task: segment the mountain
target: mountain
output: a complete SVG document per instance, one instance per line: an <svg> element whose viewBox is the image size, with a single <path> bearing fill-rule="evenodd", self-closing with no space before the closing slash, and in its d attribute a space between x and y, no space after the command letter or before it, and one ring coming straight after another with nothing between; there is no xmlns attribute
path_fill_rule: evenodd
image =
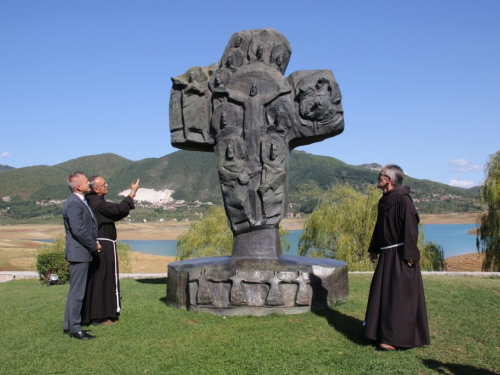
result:
<svg viewBox="0 0 500 375"><path fill-rule="evenodd" d="M480 186L475 186L473 187L467 189L467 190L476 195L479 196L480 188Z"/></svg>
<svg viewBox="0 0 500 375"><path fill-rule="evenodd" d="M179 151L160 158L148 158L135 162L111 153L89 156L85 156L52 166L42 165L15 169L3 172L0 178L0 191L2 196L15 197L22 200L66 199L69 191L66 182L67 176L74 171L83 171L87 177L94 175L102 175L110 185L110 193L107 197L114 198L118 192L130 188L131 181L140 178L140 187L158 190L175 190L174 199L214 201L221 202L221 196L214 155L210 153Z"/></svg>
<svg viewBox="0 0 500 375"><path fill-rule="evenodd" d="M222 200L216 165L215 157L213 153L204 152L182 151L178 151L160 158L150 158L141 160L134 163L134 165L119 170L107 179L111 186L115 186L119 189L124 190L130 187L131 181L140 178L140 186L146 188L152 188L156 190L163 190L168 189L174 191L173 198L177 200L181 200L192 201L196 200L205 201L210 201L218 204L222 204Z"/></svg>
<svg viewBox="0 0 500 375"><path fill-rule="evenodd" d="M132 161L111 153L82 157L52 166L44 165L7 170L0 173L0 195L23 200L65 199L69 192L66 183L67 176L77 170L84 171L87 177L97 174L102 175L110 185L108 199L116 199L119 192L129 188L132 181L141 178L140 187L158 190L174 190L173 199L191 201L198 200L222 205L222 200L214 153L189 151L178 151L162 157ZM361 191L371 184L376 182L379 171L375 163L358 166L349 165L335 158L309 154L303 151L292 151L290 180L289 202L300 204L305 212L311 211L316 205L318 201L332 185L347 184ZM406 176L404 183L411 187L414 201L427 212L432 212L432 207L440 207L439 210L464 211L478 209L477 200L477 190L460 188L425 180L419 180Z"/></svg>
<svg viewBox="0 0 500 375"><path fill-rule="evenodd" d="M85 171L87 177L96 174L113 174L118 170L134 162L117 155L108 153L108 154L95 155L82 157L52 166L43 165L12 169L0 173L0 191L2 196L6 196L17 197L23 200L62 199L67 196L69 191L66 182L67 176L71 173L78 170Z"/></svg>
<svg viewBox="0 0 500 375"><path fill-rule="evenodd" d="M363 164L359 166L362 167L372 170L380 171L382 167L383 166L377 163L371 163L369 164Z"/></svg>
<svg viewBox="0 0 500 375"><path fill-rule="evenodd" d="M4 164L0 164L0 172L12 169L13 169L15 168Z"/></svg>

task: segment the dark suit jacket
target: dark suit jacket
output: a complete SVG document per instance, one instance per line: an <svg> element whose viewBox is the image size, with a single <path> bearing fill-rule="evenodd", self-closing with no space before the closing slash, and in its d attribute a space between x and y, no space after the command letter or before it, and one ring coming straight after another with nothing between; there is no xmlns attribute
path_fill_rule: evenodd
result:
<svg viewBox="0 0 500 375"><path fill-rule="evenodd" d="M73 192L67 199L63 206L63 214L66 237L66 244L65 248L66 258L69 262L92 262L92 255L95 251L97 246L96 244L98 233L98 228L96 219L92 216L90 210L82 200Z"/></svg>

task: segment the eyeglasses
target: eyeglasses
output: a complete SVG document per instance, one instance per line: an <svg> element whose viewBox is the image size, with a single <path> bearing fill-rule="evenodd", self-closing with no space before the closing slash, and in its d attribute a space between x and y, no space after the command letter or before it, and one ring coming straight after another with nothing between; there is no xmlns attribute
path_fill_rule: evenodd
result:
<svg viewBox="0 0 500 375"><path fill-rule="evenodd" d="M379 178L382 177L384 177L388 179L391 179L391 177L385 174L381 173L379 173Z"/></svg>
<svg viewBox="0 0 500 375"><path fill-rule="evenodd" d="M108 185L105 181L102 185L94 186L94 188L98 188L108 186Z"/></svg>

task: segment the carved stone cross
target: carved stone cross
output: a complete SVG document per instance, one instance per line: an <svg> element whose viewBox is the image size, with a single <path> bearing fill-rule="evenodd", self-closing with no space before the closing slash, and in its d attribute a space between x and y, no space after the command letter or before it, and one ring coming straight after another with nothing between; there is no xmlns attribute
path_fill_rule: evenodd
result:
<svg viewBox="0 0 500 375"><path fill-rule="evenodd" d="M340 91L332 72L328 70L311 70L294 72L285 79L284 74L291 55L291 47L286 37L273 29L244 30L233 34L219 62L204 68L192 67L185 73L173 79L170 103L170 120L171 142L173 146L182 149L215 152L223 199L229 225L234 235L232 259L277 259L281 254L279 223L287 211L288 178L290 169L290 151L297 146L311 144L339 134L344 130L344 119Z"/></svg>

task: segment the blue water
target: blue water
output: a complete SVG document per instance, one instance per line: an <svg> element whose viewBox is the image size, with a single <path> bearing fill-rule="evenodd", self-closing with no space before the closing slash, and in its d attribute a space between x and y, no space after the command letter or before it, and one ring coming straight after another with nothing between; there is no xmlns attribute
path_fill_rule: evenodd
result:
<svg viewBox="0 0 500 375"><path fill-rule="evenodd" d="M120 240L120 242L126 243L131 246L132 251L140 252L154 255L171 256L175 256L177 247L176 244L176 240Z"/></svg>
<svg viewBox="0 0 500 375"><path fill-rule="evenodd" d="M476 227L474 224L429 224L424 226L424 233L426 241L431 241L442 246L444 250L445 259L451 256L476 252L476 236L467 234L468 231ZM176 256L176 240L123 240L120 242L128 243L134 251L156 255L171 256ZM291 255L296 255L298 250L298 240L303 231L300 230L290 231L289 240L292 249L284 254Z"/></svg>
<svg viewBox="0 0 500 375"><path fill-rule="evenodd" d="M457 255L477 252L476 243L476 235L466 234L470 230L476 228L476 224L429 224L424 226L425 241L437 243L443 247L445 259L446 258Z"/></svg>

